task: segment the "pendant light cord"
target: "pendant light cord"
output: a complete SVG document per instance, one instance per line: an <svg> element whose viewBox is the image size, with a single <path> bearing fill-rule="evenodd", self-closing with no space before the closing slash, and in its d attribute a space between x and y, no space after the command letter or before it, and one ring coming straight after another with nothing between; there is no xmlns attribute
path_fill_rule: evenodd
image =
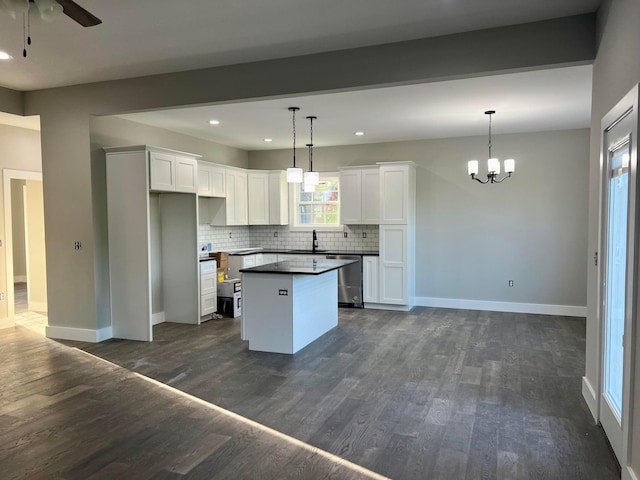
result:
<svg viewBox="0 0 640 480"><path fill-rule="evenodd" d="M313 120L318 117L309 116L311 117L307 117L310 121L310 135L309 154L309 160L310 172L313 172Z"/></svg>
<svg viewBox="0 0 640 480"><path fill-rule="evenodd" d="M489 158L493 158L492 155L492 144L491 137L492 133L491 126L492 114L489 114L489 141L488 145L489 151Z"/></svg>
<svg viewBox="0 0 640 480"><path fill-rule="evenodd" d="M291 107L290 109L293 113L292 117L293 131L293 168L296 168L296 126L295 119L296 111L299 109L296 107Z"/></svg>

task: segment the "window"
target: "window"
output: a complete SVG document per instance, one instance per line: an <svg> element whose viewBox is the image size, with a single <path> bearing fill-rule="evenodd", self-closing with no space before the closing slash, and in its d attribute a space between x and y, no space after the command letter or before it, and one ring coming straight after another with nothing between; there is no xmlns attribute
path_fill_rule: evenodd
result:
<svg viewBox="0 0 640 480"><path fill-rule="evenodd" d="M308 229L341 229L340 220L340 208L339 177L337 173L320 173L320 184L316 186L316 192L303 192L304 184L293 184L292 226L303 230Z"/></svg>

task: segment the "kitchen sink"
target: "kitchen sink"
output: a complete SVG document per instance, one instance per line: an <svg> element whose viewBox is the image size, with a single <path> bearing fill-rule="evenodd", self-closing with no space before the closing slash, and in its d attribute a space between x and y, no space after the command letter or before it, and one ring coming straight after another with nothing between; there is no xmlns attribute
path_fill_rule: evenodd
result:
<svg viewBox="0 0 640 480"><path fill-rule="evenodd" d="M302 249L300 250L289 250L288 253L303 253L307 254L320 253L325 253L328 251L326 250L317 249L314 251L310 249Z"/></svg>

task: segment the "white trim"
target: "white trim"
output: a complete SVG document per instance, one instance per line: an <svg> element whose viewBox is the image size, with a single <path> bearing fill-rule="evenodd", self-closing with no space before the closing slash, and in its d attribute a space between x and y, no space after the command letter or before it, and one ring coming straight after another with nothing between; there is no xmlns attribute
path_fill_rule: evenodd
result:
<svg viewBox="0 0 640 480"><path fill-rule="evenodd" d="M596 393L588 379L584 375L582 378L582 394L585 401L593 417L596 422L598 421L598 406Z"/></svg>
<svg viewBox="0 0 640 480"><path fill-rule="evenodd" d="M42 181L42 172L10 169L2 169L3 179L4 220L5 234L5 266L6 292L5 299L7 307L7 317L14 325L15 309L15 299L13 269L13 251L12 228L11 195L11 179L32 180L38 180Z"/></svg>
<svg viewBox="0 0 640 480"><path fill-rule="evenodd" d="M161 312L153 313L152 316L152 325L156 325L165 322L165 312L163 311Z"/></svg>
<svg viewBox="0 0 640 480"><path fill-rule="evenodd" d="M112 327L110 326L97 330L69 327L53 326L46 326L46 338L69 340L96 343L112 338Z"/></svg>
<svg viewBox="0 0 640 480"><path fill-rule="evenodd" d="M45 302L35 302L29 301L28 304L28 310L30 311L43 312L47 312L47 303Z"/></svg>
<svg viewBox="0 0 640 480"><path fill-rule="evenodd" d="M14 283L26 283L27 281L27 276L25 275L14 275Z"/></svg>
<svg viewBox="0 0 640 480"><path fill-rule="evenodd" d="M364 302L364 309L380 310L401 311L406 312L411 310L412 306L406 305L396 305L386 304L372 303Z"/></svg>
<svg viewBox="0 0 640 480"><path fill-rule="evenodd" d="M13 319L9 318L2 318L4 319L0 319L0 329L12 328L15 327L15 323Z"/></svg>
<svg viewBox="0 0 640 480"><path fill-rule="evenodd" d="M631 466L627 465L622 471L622 480L639 480L637 475L635 473L631 467Z"/></svg>
<svg viewBox="0 0 640 480"><path fill-rule="evenodd" d="M490 301L426 297L415 297L415 305L427 307L449 308L516 313L524 313L581 317L586 317L586 306L556 305L528 303L521 303Z"/></svg>

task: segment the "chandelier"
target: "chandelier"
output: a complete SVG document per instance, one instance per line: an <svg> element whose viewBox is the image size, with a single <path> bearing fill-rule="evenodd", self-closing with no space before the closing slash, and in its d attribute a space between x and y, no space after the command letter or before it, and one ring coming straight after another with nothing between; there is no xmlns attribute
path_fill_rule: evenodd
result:
<svg viewBox="0 0 640 480"><path fill-rule="evenodd" d="M504 162L504 169L506 176L501 179L497 178L500 173L500 162L498 158L492 157L491 116L496 113L494 110L489 110L484 113L489 116L489 141L488 146L489 152L487 164L488 167L487 180L483 181L476 177L478 173L478 168L479 164L478 160L472 160L468 162L468 173L471 177L471 179L483 184L490 183L500 183L506 179L511 177L513 172L515 171L515 159L506 159Z"/></svg>

